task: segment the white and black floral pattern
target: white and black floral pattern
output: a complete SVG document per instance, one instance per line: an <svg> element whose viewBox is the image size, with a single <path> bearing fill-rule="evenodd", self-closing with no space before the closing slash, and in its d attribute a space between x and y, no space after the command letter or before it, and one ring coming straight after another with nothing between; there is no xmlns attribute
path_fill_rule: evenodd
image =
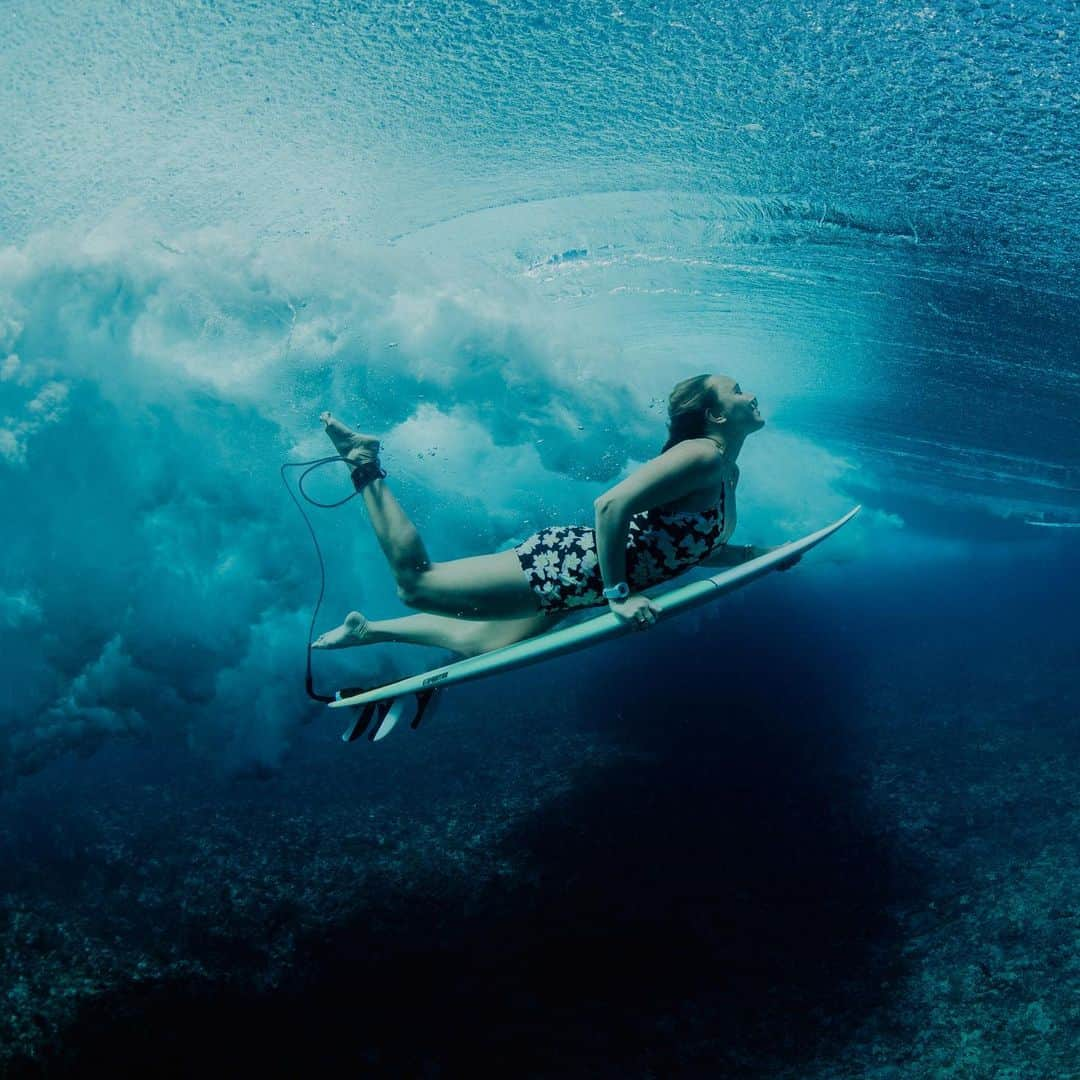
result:
<svg viewBox="0 0 1080 1080"><path fill-rule="evenodd" d="M723 494L718 506L699 512L664 512L656 508L631 517L626 547L627 581L632 591L636 592L674 577L697 565L726 540ZM552 612L605 604L594 530L587 526L557 526L535 533L518 545L514 550L543 611Z"/></svg>

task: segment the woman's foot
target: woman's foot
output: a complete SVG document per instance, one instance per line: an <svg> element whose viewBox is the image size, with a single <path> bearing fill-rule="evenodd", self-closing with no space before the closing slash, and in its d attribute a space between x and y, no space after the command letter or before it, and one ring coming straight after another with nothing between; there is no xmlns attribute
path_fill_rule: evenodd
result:
<svg viewBox="0 0 1080 1080"><path fill-rule="evenodd" d="M312 648L321 649L331 649L355 646L367 644L368 621L365 616L353 610L346 618L342 625L321 635L317 640L312 643Z"/></svg>
<svg viewBox="0 0 1080 1080"><path fill-rule="evenodd" d="M322 413L320 417L325 426L326 433L334 445L340 456L354 466L359 466L378 461L380 442L375 436L361 434L353 431L336 419L327 411Z"/></svg>
<svg viewBox="0 0 1080 1080"><path fill-rule="evenodd" d="M326 433L333 443L340 457L348 464L353 485L358 493L374 480L385 477L387 473L382 469L378 456L381 442L375 437L354 432L339 421L335 420L329 412L323 412L320 417L325 426Z"/></svg>

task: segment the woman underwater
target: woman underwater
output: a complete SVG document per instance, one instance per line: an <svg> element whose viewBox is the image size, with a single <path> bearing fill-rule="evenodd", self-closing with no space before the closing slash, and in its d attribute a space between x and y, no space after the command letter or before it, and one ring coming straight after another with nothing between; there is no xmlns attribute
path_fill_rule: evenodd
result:
<svg viewBox="0 0 1080 1080"><path fill-rule="evenodd" d="M400 642L442 647L470 657L550 630L576 608L606 605L617 618L643 629L656 622L657 610L642 590L668 580L697 565L733 566L772 549L727 545L736 525L737 458L747 436L765 426L755 397L725 375L698 375L677 383L669 398L669 437L661 452L595 500L595 526L557 526L537 532L511 550L439 563L431 561L417 530L387 486L378 458L379 440L353 432L326 412L321 418L338 454L350 465L354 486L360 491L379 542L394 575L401 602L423 613L385 621L370 621L354 610L341 626L318 637L312 647L328 649L387 642ZM795 557L778 568L787 570L799 560Z"/></svg>

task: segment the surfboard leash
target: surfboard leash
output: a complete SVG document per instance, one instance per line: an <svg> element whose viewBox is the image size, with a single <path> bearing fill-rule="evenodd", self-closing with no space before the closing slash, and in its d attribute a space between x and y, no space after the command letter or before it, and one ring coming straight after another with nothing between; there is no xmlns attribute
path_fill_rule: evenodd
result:
<svg viewBox="0 0 1080 1080"><path fill-rule="evenodd" d="M319 593L310 621L307 642L305 688L309 697L323 704L337 700L335 696L318 693L314 690L312 667L312 644L315 622L323 600L325 591L325 564L313 525L290 486L286 477L286 470L300 468L305 470L298 479L297 486L302 497L314 506L324 509L333 509L343 505L358 495L360 491L355 491L341 500L331 503L322 503L312 498L304 489L304 480L310 472L329 463L346 460L338 455L334 455L303 462L286 462L281 465L280 474L286 490L303 518L313 542L319 565L320 579Z"/></svg>

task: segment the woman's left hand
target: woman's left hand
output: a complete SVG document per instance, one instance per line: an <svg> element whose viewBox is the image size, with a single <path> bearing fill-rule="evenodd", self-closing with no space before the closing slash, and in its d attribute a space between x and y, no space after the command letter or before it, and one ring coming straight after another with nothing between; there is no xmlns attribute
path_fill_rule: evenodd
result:
<svg viewBox="0 0 1080 1080"><path fill-rule="evenodd" d="M633 623L637 629L645 629L654 624L659 614L659 610L654 605L650 598L642 594L635 594L620 602L609 601L609 609L620 621Z"/></svg>

